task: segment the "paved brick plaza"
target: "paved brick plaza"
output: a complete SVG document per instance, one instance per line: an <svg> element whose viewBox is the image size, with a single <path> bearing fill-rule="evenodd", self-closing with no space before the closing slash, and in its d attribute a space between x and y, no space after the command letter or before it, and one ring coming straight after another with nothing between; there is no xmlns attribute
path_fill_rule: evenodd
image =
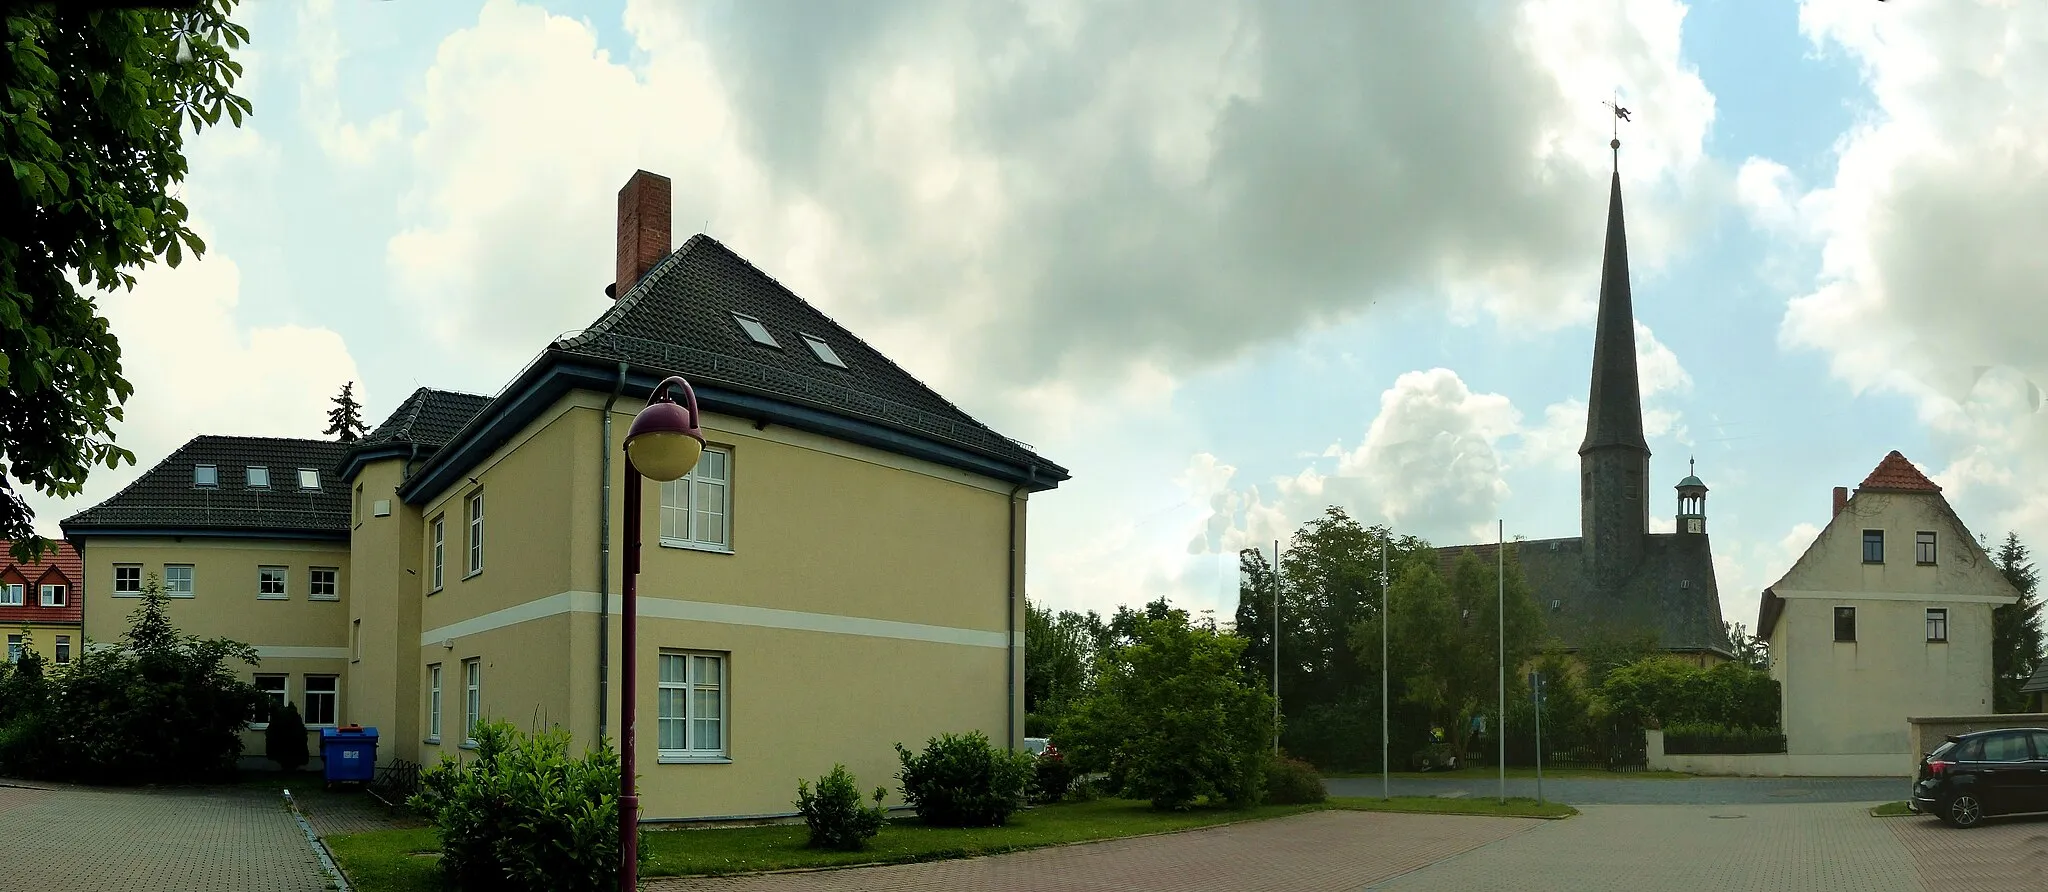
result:
<svg viewBox="0 0 2048 892"><path fill-rule="evenodd" d="M0 888L16 880L39 892L153 892L159 890L218 890L225 892L318 892L332 888L302 831L275 791L227 789L181 790L105 790L64 787L40 789L0 786L0 872Z"/></svg>

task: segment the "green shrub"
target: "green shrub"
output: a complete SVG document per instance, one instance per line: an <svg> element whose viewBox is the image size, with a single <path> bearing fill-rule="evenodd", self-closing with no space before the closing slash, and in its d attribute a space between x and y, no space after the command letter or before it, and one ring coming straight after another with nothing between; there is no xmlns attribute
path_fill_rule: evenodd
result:
<svg viewBox="0 0 2048 892"><path fill-rule="evenodd" d="M265 755L285 771L296 771L308 763L310 758L306 727L295 705L288 702L281 708L272 710L265 733Z"/></svg>
<svg viewBox="0 0 2048 892"><path fill-rule="evenodd" d="M1774 727L1750 728L1705 724L1672 725L1665 729L1665 752L1669 754L1753 754L1786 752L1786 738L1781 729Z"/></svg>
<svg viewBox="0 0 2048 892"><path fill-rule="evenodd" d="M996 750L983 733L976 731L965 735L947 734L929 739L924 752L914 755L899 743L895 747L902 765L899 777L906 800L914 807L922 820L932 825L964 827L1002 825L1021 804L1035 772L1030 754Z"/></svg>
<svg viewBox="0 0 2048 892"><path fill-rule="evenodd" d="M841 765L836 765L831 773L819 779L815 794L807 781L799 780L797 805L810 831L809 847L853 851L865 848L867 840L877 835L885 821L886 809L881 804L886 795L886 788L877 788L874 793L874 807L864 805L854 777Z"/></svg>
<svg viewBox="0 0 2048 892"><path fill-rule="evenodd" d="M1324 802L1328 797L1327 789L1319 772L1307 762L1291 758L1277 758L1268 763L1265 779L1265 802L1272 804L1310 804Z"/></svg>
<svg viewBox="0 0 2048 892"><path fill-rule="evenodd" d="M1772 727L1780 724L1780 684L1765 672L1735 663L1724 663L1707 670L1666 658L1648 658L1626 665L1609 672L1599 691L1613 713L1653 727L1700 724L1736 727Z"/></svg>
<svg viewBox="0 0 2048 892"><path fill-rule="evenodd" d="M441 869L457 889L515 892L580 892L615 888L617 880L620 762L608 739L578 759L566 755L570 734L559 727L528 736L504 721L485 721L475 726L476 754L466 761L443 755L439 763L421 774L421 791L409 800L411 807L431 817L442 845ZM638 846L643 862L648 848Z"/></svg>
<svg viewBox="0 0 2048 892"><path fill-rule="evenodd" d="M1057 748L1049 744L1047 750L1036 757L1033 778L1030 789L1031 800L1042 805L1060 802L1066 797L1073 783L1075 775L1074 769Z"/></svg>

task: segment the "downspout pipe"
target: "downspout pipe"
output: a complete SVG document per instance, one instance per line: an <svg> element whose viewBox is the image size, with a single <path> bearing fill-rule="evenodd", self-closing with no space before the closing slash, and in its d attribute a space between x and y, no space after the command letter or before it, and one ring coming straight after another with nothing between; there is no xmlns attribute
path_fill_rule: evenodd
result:
<svg viewBox="0 0 2048 892"><path fill-rule="evenodd" d="M1018 711L1018 652L1016 614L1020 589L1017 583L1018 569L1018 546L1017 498L1035 481L1035 464L1027 469L1027 482L1014 487L1008 497L1008 561L1006 615L1008 633L1006 639L1006 702L1005 706L1007 747L1014 752L1017 746L1016 716Z"/></svg>
<svg viewBox="0 0 2048 892"><path fill-rule="evenodd" d="M598 592L600 597L598 652L596 739L603 739L608 723L609 672L609 567L612 539L609 509L612 492L611 473L613 406L625 387L628 365L621 361L614 388L603 407L602 422L600 509L600 555Z"/></svg>

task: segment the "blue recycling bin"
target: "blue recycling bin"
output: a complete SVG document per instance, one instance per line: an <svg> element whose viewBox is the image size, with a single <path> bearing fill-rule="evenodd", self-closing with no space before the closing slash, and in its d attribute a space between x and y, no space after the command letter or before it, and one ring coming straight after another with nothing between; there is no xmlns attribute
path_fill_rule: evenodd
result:
<svg viewBox="0 0 2048 892"><path fill-rule="evenodd" d="M375 727L346 725L339 727L330 727L321 729L321 739L325 781L329 783L344 782L371 782L374 778L378 732Z"/></svg>

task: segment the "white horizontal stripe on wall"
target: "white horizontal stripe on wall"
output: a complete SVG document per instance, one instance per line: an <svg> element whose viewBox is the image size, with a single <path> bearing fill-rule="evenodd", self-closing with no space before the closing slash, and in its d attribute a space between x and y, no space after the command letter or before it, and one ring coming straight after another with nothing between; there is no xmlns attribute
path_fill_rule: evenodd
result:
<svg viewBox="0 0 2048 892"><path fill-rule="evenodd" d="M1906 601L2005 604L2011 603L2015 599L2011 596L1953 593L1927 593L1851 591L1775 590L1773 594L1782 599L1894 601Z"/></svg>
<svg viewBox="0 0 2048 892"><path fill-rule="evenodd" d="M675 599L643 597L638 599L639 615L644 618L694 621L740 626L851 635L1003 649L1011 636L1006 633L849 616ZM564 613L593 614L599 612L599 594L587 590L560 593L423 632L420 641L422 647ZM622 598L614 594L609 609L614 616L622 612Z"/></svg>
<svg viewBox="0 0 2048 892"><path fill-rule="evenodd" d="M257 645L253 646L259 658L298 659L345 659L351 655L347 647L292 646L277 646Z"/></svg>

